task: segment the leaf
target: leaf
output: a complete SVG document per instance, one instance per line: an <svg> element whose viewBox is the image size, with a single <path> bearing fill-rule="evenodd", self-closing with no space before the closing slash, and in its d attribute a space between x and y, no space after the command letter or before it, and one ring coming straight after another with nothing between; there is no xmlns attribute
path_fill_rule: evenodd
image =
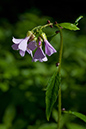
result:
<svg viewBox="0 0 86 129"><path fill-rule="evenodd" d="M67 29L76 31L74 30L80 30L75 24L69 23L63 22L65 23L60 23L59 25L64 28Z"/></svg>
<svg viewBox="0 0 86 129"><path fill-rule="evenodd" d="M48 41L50 42L57 34L56 33L48 37Z"/></svg>
<svg viewBox="0 0 86 129"><path fill-rule="evenodd" d="M57 125L56 123L46 123L42 125L37 129L56 129Z"/></svg>
<svg viewBox="0 0 86 129"><path fill-rule="evenodd" d="M83 17L84 16L80 16L76 19L75 24L76 25L78 25L78 23Z"/></svg>
<svg viewBox="0 0 86 129"><path fill-rule="evenodd" d="M13 105L9 105L6 109L3 117L3 123L5 123L5 125L10 126L12 123L13 119L14 119L16 114L15 107Z"/></svg>
<svg viewBox="0 0 86 129"><path fill-rule="evenodd" d="M71 123L67 123L67 125L66 125L68 129L86 129L86 127L83 126L79 124Z"/></svg>
<svg viewBox="0 0 86 129"><path fill-rule="evenodd" d="M64 113L68 113L74 115L79 118L85 122L86 122L86 116L78 112L66 111L64 111Z"/></svg>
<svg viewBox="0 0 86 129"><path fill-rule="evenodd" d="M46 92L46 114L48 122L49 120L53 106L57 99L58 92L60 83L60 77L58 72L55 72L49 81L48 84Z"/></svg>

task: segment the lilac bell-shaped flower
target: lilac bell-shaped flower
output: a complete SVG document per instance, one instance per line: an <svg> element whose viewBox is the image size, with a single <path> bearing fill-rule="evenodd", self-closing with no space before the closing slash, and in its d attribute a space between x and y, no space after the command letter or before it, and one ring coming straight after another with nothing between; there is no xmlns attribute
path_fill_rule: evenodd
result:
<svg viewBox="0 0 86 129"><path fill-rule="evenodd" d="M41 35L44 40L45 46L45 53L49 56L53 55L52 54L57 52L54 48L48 41L46 37L45 33L41 33L43 34Z"/></svg>
<svg viewBox="0 0 86 129"><path fill-rule="evenodd" d="M33 57L32 51L33 51L37 48L37 44L35 40L34 40L30 42L29 43L27 46L27 52L31 55L32 59Z"/></svg>
<svg viewBox="0 0 86 129"><path fill-rule="evenodd" d="M12 48L15 50L21 50L19 52L21 56L24 56L26 51L28 52L27 45L28 42L32 34L32 32L30 30L28 33L28 36L23 39L17 39L13 37L12 42L13 40L14 45L13 43ZM31 54L31 51L29 51L29 54Z"/></svg>
<svg viewBox="0 0 86 129"><path fill-rule="evenodd" d="M40 39L38 42L37 49L35 53L32 61L36 62L37 61L44 62L42 61L47 61L48 60L42 49L42 43Z"/></svg>

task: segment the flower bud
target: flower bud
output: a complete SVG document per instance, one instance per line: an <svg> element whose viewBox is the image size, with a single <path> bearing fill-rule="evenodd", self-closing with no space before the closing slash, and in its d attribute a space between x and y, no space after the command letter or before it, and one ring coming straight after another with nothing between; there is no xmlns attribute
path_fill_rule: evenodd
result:
<svg viewBox="0 0 86 129"><path fill-rule="evenodd" d="M67 109L63 108L62 107L62 111L65 111Z"/></svg>
<svg viewBox="0 0 86 129"><path fill-rule="evenodd" d="M56 35L57 34L61 31L56 31Z"/></svg>
<svg viewBox="0 0 86 129"><path fill-rule="evenodd" d="M27 33L27 37L28 37L33 34L31 31L28 31Z"/></svg>
<svg viewBox="0 0 86 129"><path fill-rule="evenodd" d="M51 23L50 20L47 20L47 24L50 24Z"/></svg>
<svg viewBox="0 0 86 129"><path fill-rule="evenodd" d="M50 25L51 28L53 28L53 25Z"/></svg>
<svg viewBox="0 0 86 129"><path fill-rule="evenodd" d="M31 32L33 31L28 31L27 33L27 37L31 37L29 39L29 41L31 41L35 39L35 35Z"/></svg>
<svg viewBox="0 0 86 129"><path fill-rule="evenodd" d="M41 36L43 39L47 39L47 37L45 33L42 33Z"/></svg>
<svg viewBox="0 0 86 129"><path fill-rule="evenodd" d="M57 21L55 21L54 24L57 24Z"/></svg>
<svg viewBox="0 0 86 129"><path fill-rule="evenodd" d="M56 63L56 67L58 67L60 64L61 63Z"/></svg>
<svg viewBox="0 0 86 129"><path fill-rule="evenodd" d="M30 41L34 40L35 36L33 33L30 37L29 41Z"/></svg>

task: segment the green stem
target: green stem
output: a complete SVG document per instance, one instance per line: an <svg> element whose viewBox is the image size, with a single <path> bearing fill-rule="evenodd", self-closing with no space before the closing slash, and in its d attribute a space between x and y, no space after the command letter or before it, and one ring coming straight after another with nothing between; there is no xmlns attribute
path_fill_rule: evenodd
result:
<svg viewBox="0 0 86 129"><path fill-rule="evenodd" d="M34 28L30 31L34 32L34 30L38 29L42 26L38 26Z"/></svg>
<svg viewBox="0 0 86 129"><path fill-rule="evenodd" d="M59 72L59 76L60 76L61 68L61 63L62 57L63 43L63 39L62 30L58 24L55 25L58 27L58 28L60 32L60 46L59 59L59 70L58 68ZM57 129L60 129L60 125L61 115L61 85L59 85L59 89L58 98L58 124Z"/></svg>
<svg viewBox="0 0 86 129"><path fill-rule="evenodd" d="M61 115L61 85L59 86L58 99L58 118L57 129L60 129L60 125Z"/></svg>
<svg viewBox="0 0 86 129"><path fill-rule="evenodd" d="M59 68L58 69L59 75L60 77L61 67L62 53L63 47L63 39L62 30L58 24L54 25L57 26L60 32L60 46L59 59ZM60 125L61 115L61 85L59 85L59 89L58 98L58 124L57 129L60 129ZM43 26L39 26L35 27L32 31L33 32L38 29L41 30L44 28L48 27L49 26L54 24L52 23L48 24L47 24Z"/></svg>
<svg viewBox="0 0 86 129"><path fill-rule="evenodd" d="M49 26L54 24L52 23L48 23L50 24L46 24L42 26L38 26L32 29L31 31L34 32L34 30L40 29L41 31L44 27L45 28Z"/></svg>
<svg viewBox="0 0 86 129"><path fill-rule="evenodd" d="M46 28L47 27L51 25L53 25L53 23L48 23L50 24L47 24L41 27L40 29Z"/></svg>
<svg viewBox="0 0 86 129"><path fill-rule="evenodd" d="M58 28L60 32L60 45L59 58L59 73L60 75L61 68L61 64L62 56L63 44L63 39L62 30L57 23L56 25Z"/></svg>

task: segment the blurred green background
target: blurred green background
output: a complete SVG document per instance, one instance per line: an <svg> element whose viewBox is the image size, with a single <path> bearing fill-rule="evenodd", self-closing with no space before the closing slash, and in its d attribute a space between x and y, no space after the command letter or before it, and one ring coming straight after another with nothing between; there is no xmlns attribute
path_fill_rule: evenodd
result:
<svg viewBox="0 0 86 129"><path fill-rule="evenodd" d="M53 22L57 20L61 22L66 21L74 22L75 17L79 16L80 12L70 15L75 16L72 18L69 14L65 13L61 16L57 17L53 10L51 14L49 15L48 11L43 13L43 8L41 11L41 7L37 6L33 0L31 4L26 4L26 10L23 9L23 4L20 8L19 1L18 4L9 0L6 1L2 0L0 7L0 16L1 14L0 21L0 129L56 129L57 125L56 122L58 118L57 115L58 111L57 110L57 104L55 104L52 113L49 123L46 119L45 110L45 91L47 84L48 80L56 69L55 63L58 62L59 50L59 34L50 42L55 48L58 52L50 57L48 58L48 62L42 62L44 63L36 62L32 62L31 56L27 54L23 58L20 56L18 51L14 51L11 47L12 43L12 37L21 38L25 38L27 31L32 29L33 27L46 24L48 19ZM86 114L86 17L82 10L84 17L80 22L79 26L82 30L75 32L71 31L63 30L64 44L62 64L62 108L66 108L68 110L77 111ZM86 124L79 119L73 116L66 114L62 114L61 127L63 129L86 129ZM48 28L43 30L47 33L47 36L49 36L55 32L57 28ZM10 4L11 1L11 6ZM25 6L25 1L24 4ZM58 15L58 10L57 13Z"/></svg>

